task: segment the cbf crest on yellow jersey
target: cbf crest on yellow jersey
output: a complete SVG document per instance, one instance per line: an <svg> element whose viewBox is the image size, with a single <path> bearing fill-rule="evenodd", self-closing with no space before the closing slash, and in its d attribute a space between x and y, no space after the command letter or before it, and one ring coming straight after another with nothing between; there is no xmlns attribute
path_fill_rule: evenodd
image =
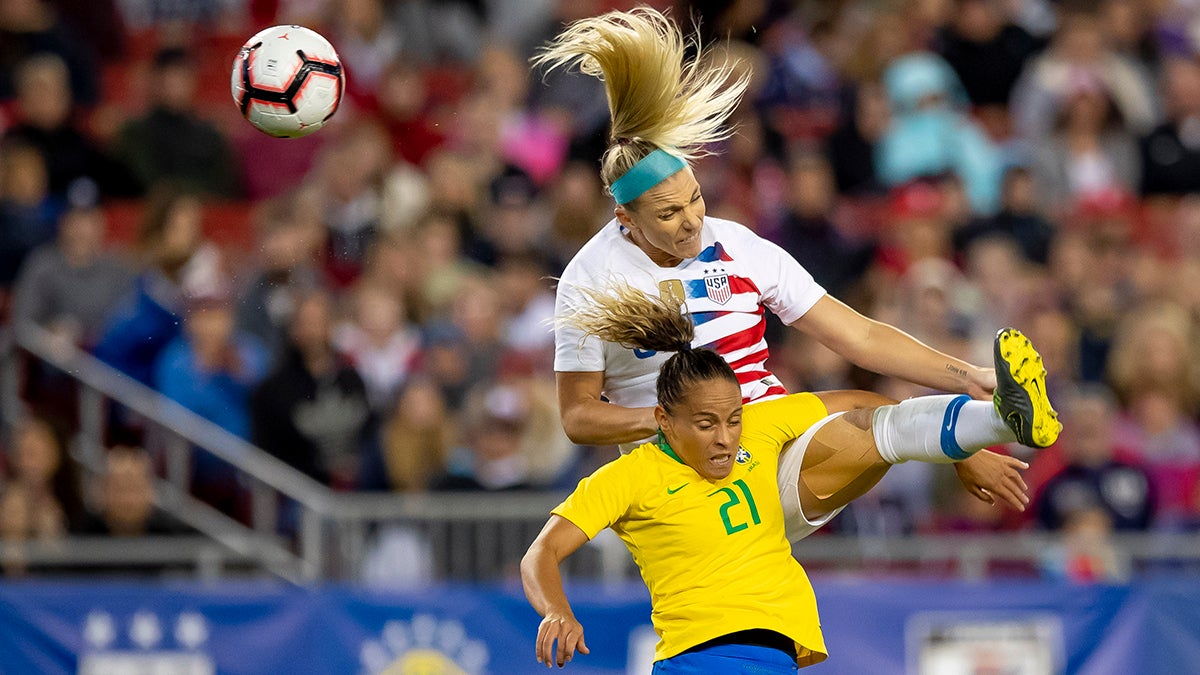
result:
<svg viewBox="0 0 1200 675"><path fill-rule="evenodd" d="M608 464L580 482L578 488L552 512L571 521L591 538L609 526L628 546L651 593L654 627L659 636L655 660L669 658L715 637L758 627L782 633L796 642L800 667L824 660L826 654L813 590L803 569L793 557L786 536L776 477L781 448L826 414L824 406L812 394L799 394L744 407L743 436L730 475L718 481L708 480L680 460L666 443L647 443Z"/></svg>

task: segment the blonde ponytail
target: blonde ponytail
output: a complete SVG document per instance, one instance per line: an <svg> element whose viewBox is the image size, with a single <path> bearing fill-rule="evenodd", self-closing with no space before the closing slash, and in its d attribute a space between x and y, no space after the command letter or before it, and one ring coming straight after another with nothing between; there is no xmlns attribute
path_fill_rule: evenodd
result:
<svg viewBox="0 0 1200 675"><path fill-rule="evenodd" d="M688 161L710 153L706 146L728 138L733 130L723 125L738 104L750 80L747 73L728 83L735 70L728 61L717 65L696 41L696 55L687 59L687 43L678 27L655 9L640 7L627 12L615 11L572 23L534 58L535 65L545 65L548 71L578 63L581 72L604 81L610 110L612 144L602 159L601 176L606 188L654 149L662 149Z"/></svg>
<svg viewBox="0 0 1200 675"><path fill-rule="evenodd" d="M683 299L673 294L667 294L663 297L652 296L622 281L604 290L582 286L573 286L582 296L582 301L568 308L566 313L555 318L555 324L573 327L585 334L632 349L675 352L690 349L694 334L694 325L690 317L684 313Z"/></svg>
<svg viewBox="0 0 1200 675"><path fill-rule="evenodd" d="M684 312L684 298L673 293L653 296L625 283L617 283L605 291L581 286L575 287L583 296L582 301L554 319L556 324L574 327L586 334L627 348L661 352L675 352L661 365L656 385L656 398L670 414L688 394L695 384L721 379L736 387L740 385L734 370L717 352L707 348L694 348L690 345L695 338L695 327L691 316Z"/></svg>

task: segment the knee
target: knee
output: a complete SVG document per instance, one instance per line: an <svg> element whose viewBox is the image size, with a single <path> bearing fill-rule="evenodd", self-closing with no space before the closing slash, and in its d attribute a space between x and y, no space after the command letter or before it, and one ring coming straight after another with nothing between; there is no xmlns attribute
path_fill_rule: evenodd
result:
<svg viewBox="0 0 1200 675"><path fill-rule="evenodd" d="M841 415L843 420L857 428L865 431L871 428L872 421L876 407L873 406L853 409Z"/></svg>

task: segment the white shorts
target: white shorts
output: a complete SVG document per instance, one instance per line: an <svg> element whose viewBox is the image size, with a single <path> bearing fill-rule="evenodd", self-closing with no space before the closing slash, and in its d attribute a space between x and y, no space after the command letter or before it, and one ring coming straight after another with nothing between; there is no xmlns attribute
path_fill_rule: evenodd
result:
<svg viewBox="0 0 1200 675"><path fill-rule="evenodd" d="M777 479L783 511L788 542L793 544L805 538L827 523L840 513L844 507L840 507L814 520L807 519L802 511L797 487L801 468L807 447L818 430L831 420L844 413L839 412L828 416L815 423L786 449L780 455Z"/></svg>

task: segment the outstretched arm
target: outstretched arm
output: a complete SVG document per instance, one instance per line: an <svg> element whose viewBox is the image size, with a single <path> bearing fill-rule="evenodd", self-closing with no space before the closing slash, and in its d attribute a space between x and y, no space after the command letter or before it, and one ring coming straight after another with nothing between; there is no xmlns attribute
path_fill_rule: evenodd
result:
<svg viewBox="0 0 1200 675"><path fill-rule="evenodd" d="M601 400L603 381L603 372L556 372L556 378L560 413L564 430L572 442L582 445L607 445L637 441L653 436L657 429L652 407L628 408L611 404Z"/></svg>
<svg viewBox="0 0 1200 675"><path fill-rule="evenodd" d="M997 384L993 369L978 367L933 349L895 327L866 317L827 294L791 326L810 335L853 363L865 369L943 391L968 394L977 399L988 399Z"/></svg>
<svg viewBox="0 0 1200 675"><path fill-rule="evenodd" d="M999 500L1014 509L1023 512L1029 501L1028 488L1021 475L1021 471L1028 468L1028 464L1016 458L981 449L965 460L954 464L957 475L966 490L980 500L993 505Z"/></svg>
<svg viewBox="0 0 1200 675"><path fill-rule="evenodd" d="M550 667L555 660L560 668L572 659L576 650L583 654L590 653L584 641L583 627L575 618L564 591L559 567L562 561L586 542L589 538L577 525L558 515L552 515L523 558L520 566L524 590L530 603L543 619L539 626L536 642L536 660ZM554 646L556 640L558 644L557 655Z"/></svg>

